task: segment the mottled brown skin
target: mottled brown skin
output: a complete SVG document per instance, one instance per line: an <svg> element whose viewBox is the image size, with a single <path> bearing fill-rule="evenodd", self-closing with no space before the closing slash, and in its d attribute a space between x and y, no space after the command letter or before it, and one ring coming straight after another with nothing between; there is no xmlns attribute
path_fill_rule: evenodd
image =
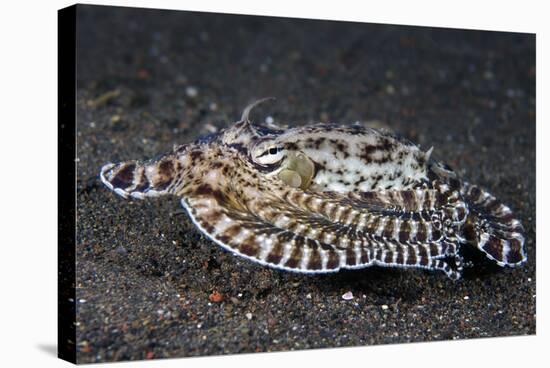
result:
<svg viewBox="0 0 550 368"><path fill-rule="evenodd" d="M340 127L329 125L315 125L281 131L253 125L247 117L251 107L245 110L242 119L227 130L190 144L183 145L155 160L142 162L136 161L105 165L101 172L102 181L120 196L139 198L169 194L180 198L196 226L215 242L233 252L262 264L290 271L312 273L337 271L342 268L360 268L372 265L440 270L453 279L459 279L462 269L461 246L474 246L501 266L514 266L525 262L523 229L510 210L485 191L461 181L450 168L430 158L431 150L425 153L412 143L386 132L356 127Z"/></svg>

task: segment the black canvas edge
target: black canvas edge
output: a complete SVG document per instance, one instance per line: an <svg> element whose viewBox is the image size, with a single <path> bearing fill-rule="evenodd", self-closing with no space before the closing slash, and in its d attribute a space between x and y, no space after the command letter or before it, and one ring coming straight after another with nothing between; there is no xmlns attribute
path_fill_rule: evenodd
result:
<svg viewBox="0 0 550 368"><path fill-rule="evenodd" d="M58 357L62 359L76 364L76 299L75 295L76 275L76 183L76 21L76 4L58 11L58 302Z"/></svg>

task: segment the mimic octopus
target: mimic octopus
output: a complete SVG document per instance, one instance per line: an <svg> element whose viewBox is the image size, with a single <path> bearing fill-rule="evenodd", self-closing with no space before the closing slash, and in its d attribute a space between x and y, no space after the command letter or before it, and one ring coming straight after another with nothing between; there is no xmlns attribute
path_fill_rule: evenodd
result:
<svg viewBox="0 0 550 368"><path fill-rule="evenodd" d="M432 158L432 149L425 151L409 141L390 132L357 126L348 127L326 124L315 124L288 129L254 124L249 119L250 110L264 99L249 105L244 111L241 119L228 128L190 143L174 147L172 151L151 160L110 163L102 167L100 177L106 186L122 197L141 199L166 195L177 196L198 229L214 242L237 255L258 263L279 269L303 273L324 273L347 269L358 269L374 265L443 271L451 279L460 279L464 268L463 251L467 247L478 251L500 266L518 266L526 261L523 228L510 209L486 191L461 179L449 166Z"/></svg>

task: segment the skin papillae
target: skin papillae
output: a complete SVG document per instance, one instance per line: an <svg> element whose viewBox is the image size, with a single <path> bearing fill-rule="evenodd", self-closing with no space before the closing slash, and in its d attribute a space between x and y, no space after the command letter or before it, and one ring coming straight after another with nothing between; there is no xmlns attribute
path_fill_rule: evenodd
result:
<svg viewBox="0 0 550 368"><path fill-rule="evenodd" d="M463 270L462 251L466 247L476 249L500 266L518 266L526 261L523 228L510 209L487 192L462 180L446 165L431 158L432 148L425 153L416 145L389 132L355 126L349 127L318 124L284 130L256 125L249 120L249 111L262 99L246 108L241 119L229 128L191 143L175 147L172 151L154 159L145 161L130 161L102 166L100 177L106 186L122 197L139 199L167 195L178 197L195 225L209 238L229 251L261 264L285 270L306 273L322 273L376 266L415 268L443 271L451 279L460 279Z"/></svg>

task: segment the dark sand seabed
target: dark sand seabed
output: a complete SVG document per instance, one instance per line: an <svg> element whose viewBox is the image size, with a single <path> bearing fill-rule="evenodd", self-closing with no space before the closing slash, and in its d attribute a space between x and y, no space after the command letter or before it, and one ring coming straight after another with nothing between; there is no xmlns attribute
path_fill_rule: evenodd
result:
<svg viewBox="0 0 550 368"><path fill-rule="evenodd" d="M255 352L533 334L536 326L535 291L535 36L528 35L241 17L79 6L78 14L78 175L77 312L78 362L89 362ZM260 106L251 116L258 122L270 116L278 123L293 125L319 121L344 123L380 121L426 148L435 147L434 154L454 167L463 177L486 188L516 211L526 228L528 263L520 269L504 269L486 264L468 272L460 282L451 282L442 273L376 268L319 276L298 275L265 268L232 255L199 234L175 198L125 201L103 187L97 178L101 166L107 162L151 157L236 121L247 103L265 96L277 96L277 102ZM224 301L215 304L208 299L213 292L221 293ZM342 294L352 291L354 299L343 301Z"/></svg>

